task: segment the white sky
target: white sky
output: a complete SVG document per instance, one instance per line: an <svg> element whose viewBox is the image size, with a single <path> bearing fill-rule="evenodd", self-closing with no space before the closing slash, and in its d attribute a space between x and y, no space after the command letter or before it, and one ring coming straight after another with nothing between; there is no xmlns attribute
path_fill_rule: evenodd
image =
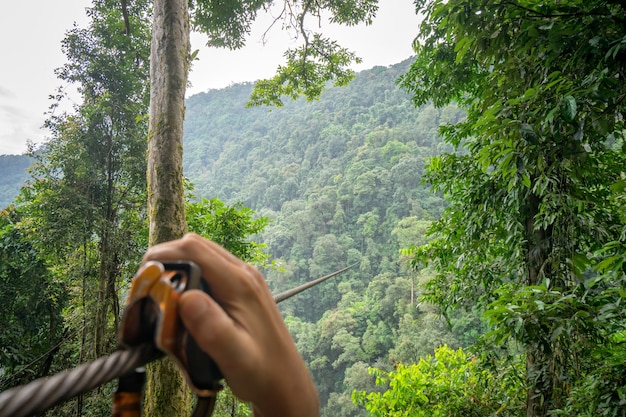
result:
<svg viewBox="0 0 626 417"><path fill-rule="evenodd" d="M90 6L90 0L31 0L27 1L5 1L0 18L0 154L22 154L26 149L26 141L41 142L47 134L41 127L46 118L45 114L51 102L48 98L61 84L52 71L65 63L65 58L61 51L61 40L75 22L82 27L88 24L84 9ZM204 36L192 33L192 50L199 49L199 61L195 61L190 77L191 86L188 90L188 95L223 87L235 83L255 80L272 76L276 67L284 62L283 53L287 47L296 45L286 33L274 28L269 34L266 44L262 44L261 37L271 21L269 16L260 16L244 49L236 51L206 48ZM413 54L411 44L417 32L418 21L412 0L380 0L380 7L373 25L349 28L324 25L320 30L363 58L363 63L353 68L358 71L378 65L390 65L400 62Z"/></svg>

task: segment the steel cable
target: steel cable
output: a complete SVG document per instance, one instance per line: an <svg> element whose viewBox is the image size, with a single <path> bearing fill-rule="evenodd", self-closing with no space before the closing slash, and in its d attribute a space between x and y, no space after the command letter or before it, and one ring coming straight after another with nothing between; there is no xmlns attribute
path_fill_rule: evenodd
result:
<svg viewBox="0 0 626 417"><path fill-rule="evenodd" d="M133 370L163 356L163 353L152 344L144 344L130 349L117 351L110 355L82 365L70 370L45 378L38 379L26 385L16 387L0 392L0 417L28 417L43 412L56 405L129 373ZM355 264L295 288L273 296L275 302L279 303L354 266ZM215 404L215 398L199 400L200 409L210 414Z"/></svg>
<svg viewBox="0 0 626 417"><path fill-rule="evenodd" d="M0 393L0 417L27 417L44 411L59 403L86 392L114 379L118 378L143 365L163 355L157 350L150 343L122 351L117 351L110 355L98 359L93 362L84 364L74 369L45 378L38 379L26 385L10 389Z"/></svg>

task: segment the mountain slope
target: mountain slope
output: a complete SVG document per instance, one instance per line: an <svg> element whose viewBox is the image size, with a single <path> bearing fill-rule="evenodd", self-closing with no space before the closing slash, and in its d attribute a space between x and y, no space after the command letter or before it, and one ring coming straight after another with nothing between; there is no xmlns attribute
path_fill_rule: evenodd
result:
<svg viewBox="0 0 626 417"><path fill-rule="evenodd" d="M9 205L18 194L20 188L28 178L27 168L32 164L32 158L24 155L0 155L0 209L1 209Z"/></svg>
<svg viewBox="0 0 626 417"><path fill-rule="evenodd" d="M367 373L367 366L389 367L399 361L412 361L444 342L455 344L449 331L433 315L416 310L413 300L414 277L408 274L398 251L402 248L424 242L424 234L430 220L438 217L444 206L443 199L433 194L420 182L427 159L443 150L437 134L440 123L458 121L463 115L454 106L439 110L427 105L416 110L407 94L397 88L396 79L408 69L409 61L388 68L378 67L360 73L348 87L329 89L319 101L297 100L277 109L244 107L253 85L244 84L193 96L188 100L185 130L185 174L194 185L196 197L217 197L231 203L240 201L273 220L260 238L269 245L269 251L283 267L284 271L266 270L269 285L277 292L353 264L357 265L340 276L280 304L300 351L312 371L327 416L349 416L364 415L351 403L350 394L355 387L361 389L373 383Z"/></svg>

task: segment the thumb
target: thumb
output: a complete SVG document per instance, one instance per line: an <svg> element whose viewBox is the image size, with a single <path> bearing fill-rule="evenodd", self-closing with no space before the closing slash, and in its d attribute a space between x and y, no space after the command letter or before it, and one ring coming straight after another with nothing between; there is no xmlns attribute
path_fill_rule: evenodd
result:
<svg viewBox="0 0 626 417"><path fill-rule="evenodd" d="M192 334L204 325L215 306L209 305L212 301L207 295L197 290L192 290L182 293L179 302L179 314L186 327Z"/></svg>
<svg viewBox="0 0 626 417"><path fill-rule="evenodd" d="M235 348L240 342L240 337L233 321L223 309L207 294L198 290L193 290L182 293L179 302L179 314L185 326L202 350L209 354L220 366L232 363L241 352Z"/></svg>

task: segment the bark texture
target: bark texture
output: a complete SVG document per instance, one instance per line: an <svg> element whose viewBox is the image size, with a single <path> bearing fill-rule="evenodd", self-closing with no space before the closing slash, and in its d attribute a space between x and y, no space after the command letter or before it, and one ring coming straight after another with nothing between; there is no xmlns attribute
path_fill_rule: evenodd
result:
<svg viewBox="0 0 626 417"><path fill-rule="evenodd" d="M186 230L186 223L184 209L184 192L182 158L183 152L182 140L183 136L184 101L188 70L189 54L189 26L188 5L186 0L155 0L154 5L150 65L150 118L148 140L148 202L150 229L149 242L152 245L182 237ZM190 394L177 367L168 359L149 365L145 401L145 415L153 417L165 417L188 416L190 408Z"/></svg>
<svg viewBox="0 0 626 417"><path fill-rule="evenodd" d="M150 245L180 238L185 231L183 171L182 162L183 148L182 144L184 112L184 99L187 81L189 46L189 20L186 0L155 0L154 7L150 65L151 90L150 97L150 116L148 146L148 201L150 225Z"/></svg>

